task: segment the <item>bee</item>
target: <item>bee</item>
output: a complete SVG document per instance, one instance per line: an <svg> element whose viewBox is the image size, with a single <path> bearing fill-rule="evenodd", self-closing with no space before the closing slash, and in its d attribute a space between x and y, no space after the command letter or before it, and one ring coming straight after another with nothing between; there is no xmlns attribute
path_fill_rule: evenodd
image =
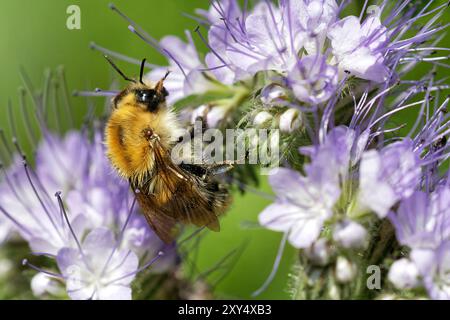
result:
<svg viewBox="0 0 450 320"><path fill-rule="evenodd" d="M148 223L158 236L166 243L172 242L178 233L180 224L192 224L199 227L205 226L214 231L220 231L219 218L228 206L230 198L226 188L217 179L217 173L213 165L184 163L176 164L171 158L171 150L180 139L181 127L177 116L167 104L166 99L169 93L164 86L164 82L170 72L155 84L143 82L145 59L141 63L139 81L127 77L106 55L105 57L113 68L130 84L112 99L112 110L105 128L105 142L107 156L119 175L128 180L138 203Z"/></svg>

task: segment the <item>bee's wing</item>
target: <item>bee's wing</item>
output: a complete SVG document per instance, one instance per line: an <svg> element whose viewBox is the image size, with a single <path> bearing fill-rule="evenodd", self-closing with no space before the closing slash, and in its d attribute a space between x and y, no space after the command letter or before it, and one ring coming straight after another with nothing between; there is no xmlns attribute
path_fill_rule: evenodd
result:
<svg viewBox="0 0 450 320"><path fill-rule="evenodd" d="M179 166L174 164L163 148L156 148L154 149L157 178L162 185L159 189L164 191L166 201L157 208L163 215L171 217L175 220L185 223L191 223L197 226L205 226L215 231L220 231L218 216L224 210L218 210L218 202L214 200L214 189L198 175L192 173L192 169L200 170L200 168L191 168L191 171L183 169Z"/></svg>
<svg viewBox="0 0 450 320"><path fill-rule="evenodd" d="M147 195L143 193L137 193L136 196L137 201L139 204L143 214L149 224L160 239L166 243L171 243L176 238L178 231L176 227L176 219L168 215L163 212L159 212L152 198Z"/></svg>
<svg viewBox="0 0 450 320"><path fill-rule="evenodd" d="M217 213L214 206L213 200L213 196L207 188L205 183L191 174L178 170L179 174L166 175L166 179L170 181L166 184L172 186L171 190L172 194L169 201L163 206L163 210L165 213L184 223L191 223L198 226L206 226L215 231L220 231Z"/></svg>

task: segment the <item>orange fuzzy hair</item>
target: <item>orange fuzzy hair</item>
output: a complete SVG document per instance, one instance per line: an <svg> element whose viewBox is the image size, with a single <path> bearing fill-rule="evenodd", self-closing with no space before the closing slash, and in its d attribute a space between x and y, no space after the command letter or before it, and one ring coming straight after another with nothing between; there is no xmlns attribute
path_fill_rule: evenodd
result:
<svg viewBox="0 0 450 320"><path fill-rule="evenodd" d="M150 112L145 105L138 102L134 93L135 89L146 89L150 87L142 84L131 84L113 100L114 109L113 110L105 130L105 143L107 146L107 155L113 165L121 176L139 185L143 184L147 178L147 174L152 171L154 164L154 152L151 151L155 146L145 133L150 131L155 136L159 137L159 145L168 151L178 138L177 134L179 131L177 119L174 113L168 109L165 102L160 103L156 112Z"/></svg>

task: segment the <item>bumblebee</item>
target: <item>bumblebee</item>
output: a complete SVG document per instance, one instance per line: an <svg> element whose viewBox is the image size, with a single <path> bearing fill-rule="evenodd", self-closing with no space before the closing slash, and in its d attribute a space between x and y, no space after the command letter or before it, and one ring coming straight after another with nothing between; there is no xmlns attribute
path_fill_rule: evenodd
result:
<svg viewBox="0 0 450 320"><path fill-rule="evenodd" d="M164 81L170 73L154 84L143 82L144 59L141 64L139 81L126 77L106 55L105 57L114 69L130 84L112 99L112 111L106 124L105 133L105 142L108 158L120 176L128 180L138 203L148 223L159 237L166 243L172 242L177 235L180 224L192 224L199 227L205 226L214 231L220 231L219 217L226 209L230 199L227 189L218 180L213 165L182 163L176 164L171 158L171 150L180 139L181 129L177 116L167 104L166 99L169 93L164 86Z"/></svg>

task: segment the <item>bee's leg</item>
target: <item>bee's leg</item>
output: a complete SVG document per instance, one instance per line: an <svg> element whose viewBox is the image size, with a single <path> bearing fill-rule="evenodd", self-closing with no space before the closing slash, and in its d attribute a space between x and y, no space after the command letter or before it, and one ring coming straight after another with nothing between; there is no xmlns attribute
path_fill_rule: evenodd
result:
<svg viewBox="0 0 450 320"><path fill-rule="evenodd" d="M222 174L227 172L234 168L236 165L245 164L248 157L249 152L247 150L243 158L235 160L226 160L222 162L216 163L215 163L208 168L208 173L212 175Z"/></svg>
<svg viewBox="0 0 450 320"><path fill-rule="evenodd" d="M199 165L186 163L183 162L178 166L182 169L198 177L203 177L207 173L207 169L206 169L202 166Z"/></svg>
<svg viewBox="0 0 450 320"><path fill-rule="evenodd" d="M225 161L221 163L214 164L208 167L207 173L208 175L213 176L223 174L229 171L234 168L235 162L231 161L229 161L231 162Z"/></svg>

